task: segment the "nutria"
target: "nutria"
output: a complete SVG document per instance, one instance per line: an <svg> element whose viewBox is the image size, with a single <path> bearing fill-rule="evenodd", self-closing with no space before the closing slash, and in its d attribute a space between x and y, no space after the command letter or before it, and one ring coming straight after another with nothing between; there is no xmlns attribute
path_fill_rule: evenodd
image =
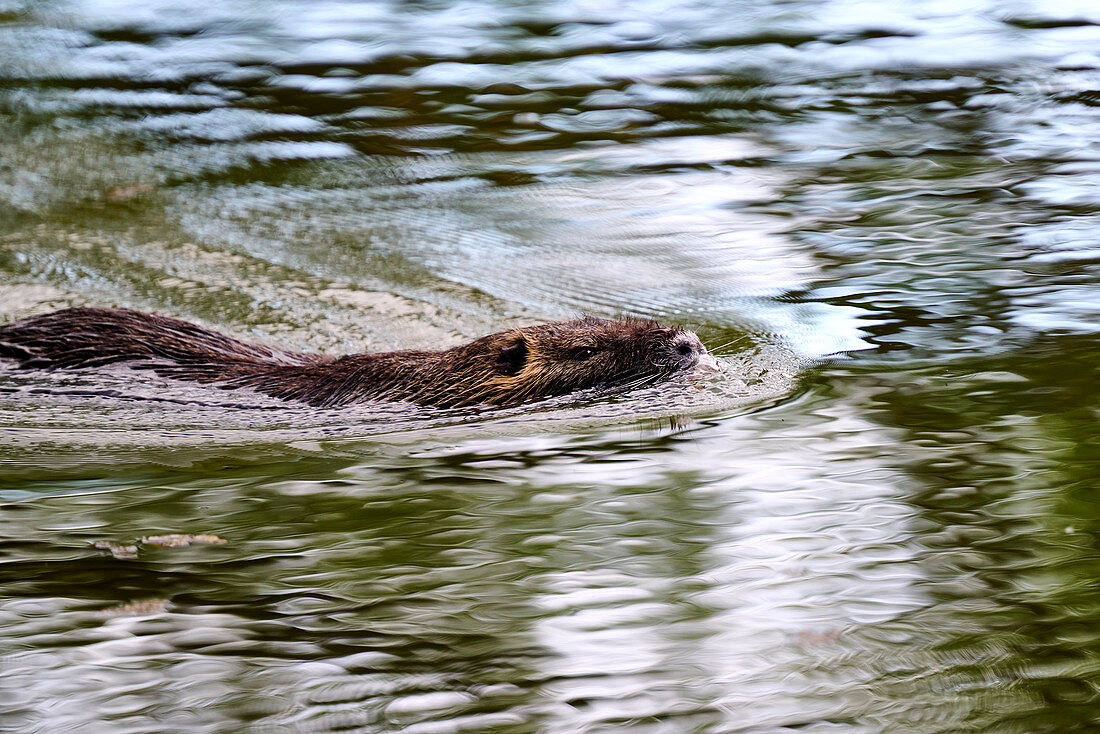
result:
<svg viewBox="0 0 1100 734"><path fill-rule="evenodd" d="M441 351L406 351L333 357L293 352L244 342L178 319L126 309L76 308L27 318L0 327L0 357L18 360L21 367L46 369L93 367L120 362L155 370L158 374L230 388L249 387L274 397L330 408L375 399L406 401L446 408L481 403L510 405L596 386L654 382L691 368L718 369L718 364L693 332L638 319L609 320L587 316L575 320L513 329L485 336L465 345Z"/></svg>

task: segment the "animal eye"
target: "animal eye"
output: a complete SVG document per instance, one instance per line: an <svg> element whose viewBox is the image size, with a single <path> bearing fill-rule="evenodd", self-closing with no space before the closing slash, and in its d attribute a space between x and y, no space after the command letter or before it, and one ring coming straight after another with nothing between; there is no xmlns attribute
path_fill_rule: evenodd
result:
<svg viewBox="0 0 1100 734"><path fill-rule="evenodd" d="M677 352L681 355L687 356L692 353L692 349L690 345L686 343L681 343L677 348Z"/></svg>
<svg viewBox="0 0 1100 734"><path fill-rule="evenodd" d="M579 347L572 350L571 357L578 360L587 360L595 354L597 350L591 347Z"/></svg>

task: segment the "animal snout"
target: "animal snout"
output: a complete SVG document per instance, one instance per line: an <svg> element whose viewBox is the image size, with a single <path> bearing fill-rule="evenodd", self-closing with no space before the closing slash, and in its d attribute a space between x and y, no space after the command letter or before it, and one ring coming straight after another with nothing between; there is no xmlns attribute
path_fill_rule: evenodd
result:
<svg viewBox="0 0 1100 734"><path fill-rule="evenodd" d="M704 351L697 356L695 368L699 371L707 371L720 372L722 368L720 362L712 355Z"/></svg>

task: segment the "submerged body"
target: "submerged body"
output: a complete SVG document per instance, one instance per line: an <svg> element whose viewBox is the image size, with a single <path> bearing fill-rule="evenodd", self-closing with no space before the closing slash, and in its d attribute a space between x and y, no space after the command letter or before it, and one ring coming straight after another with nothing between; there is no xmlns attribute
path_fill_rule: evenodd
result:
<svg viewBox="0 0 1100 734"><path fill-rule="evenodd" d="M514 329L482 337L470 343L442 351L404 351L331 357L250 344L178 319L126 309L77 308L36 316L0 326L0 357L17 360L22 367L50 369L95 367L123 361L171 377L232 388L251 388L268 395L328 408L372 400L395 400L444 407L480 404L510 405L596 386L655 382L682 371L699 368L718 370L718 364L693 332L638 319L609 320L592 317Z"/></svg>

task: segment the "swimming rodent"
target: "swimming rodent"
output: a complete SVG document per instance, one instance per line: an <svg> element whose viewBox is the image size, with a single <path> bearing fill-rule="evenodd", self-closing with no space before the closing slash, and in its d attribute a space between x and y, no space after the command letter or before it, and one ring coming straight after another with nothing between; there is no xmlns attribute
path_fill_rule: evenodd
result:
<svg viewBox="0 0 1100 734"><path fill-rule="evenodd" d="M178 319L126 309L74 308L26 318L0 327L0 356L16 360L25 368L87 368L126 361L169 377L232 388L252 388L267 395L328 408L372 400L394 400L444 407L480 404L512 405L591 387L652 383L689 369L719 370L719 362L709 354L694 332L639 319L610 320L588 316L575 320L518 328L485 336L467 344L442 351L403 351L335 357L295 352L244 342Z"/></svg>

